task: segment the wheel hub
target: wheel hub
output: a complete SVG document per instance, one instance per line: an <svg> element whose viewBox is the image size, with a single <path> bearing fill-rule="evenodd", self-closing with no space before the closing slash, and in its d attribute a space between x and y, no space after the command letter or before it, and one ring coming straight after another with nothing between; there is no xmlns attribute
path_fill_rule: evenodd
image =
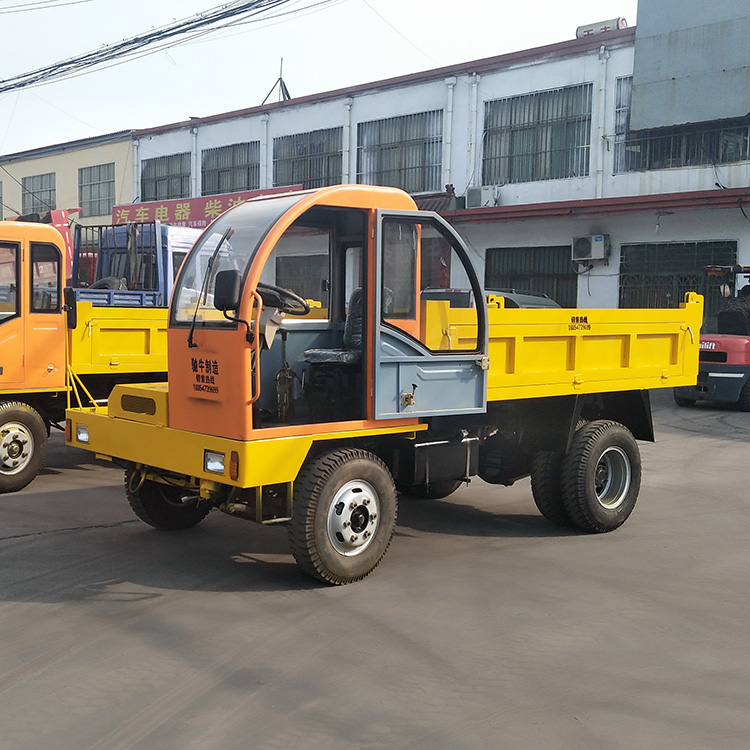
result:
<svg viewBox="0 0 750 750"><path fill-rule="evenodd" d="M327 522L327 529L330 542L336 551L345 556L354 556L362 553L371 543L379 523L379 499L376 491L369 483L362 480L355 480L346 483L337 491L329 507Z"/></svg>
<svg viewBox="0 0 750 750"><path fill-rule="evenodd" d="M611 510L615 509L623 503L629 491L631 483L631 467L629 458L623 449L617 446L611 446L604 451L597 464L594 476L594 486L598 502L605 508Z"/></svg>
<svg viewBox="0 0 750 750"><path fill-rule="evenodd" d="M14 474L23 470L29 463L33 454L33 439L31 433L22 425L18 423L11 423L3 426L0 432L0 465L4 474Z"/></svg>

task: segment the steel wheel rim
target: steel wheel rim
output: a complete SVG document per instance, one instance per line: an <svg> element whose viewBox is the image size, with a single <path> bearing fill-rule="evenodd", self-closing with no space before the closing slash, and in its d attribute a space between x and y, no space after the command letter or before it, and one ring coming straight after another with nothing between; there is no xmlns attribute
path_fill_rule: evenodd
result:
<svg viewBox="0 0 750 750"><path fill-rule="evenodd" d="M0 465L4 474L13 475L22 471L28 466L32 459L34 451L34 439L32 434L26 426L18 422L8 422L0 428Z"/></svg>
<svg viewBox="0 0 750 750"><path fill-rule="evenodd" d="M351 557L363 553L373 541L379 524L379 497L373 486L362 480L354 480L344 484L336 493L329 506L327 518L327 533L332 547L341 555Z"/></svg>
<svg viewBox="0 0 750 750"><path fill-rule="evenodd" d="M632 472L630 460L626 452L618 446L610 446L603 452L598 461L594 473L594 487L597 500L602 507L609 510L613 510L619 507L625 501L631 485L632 477Z"/></svg>

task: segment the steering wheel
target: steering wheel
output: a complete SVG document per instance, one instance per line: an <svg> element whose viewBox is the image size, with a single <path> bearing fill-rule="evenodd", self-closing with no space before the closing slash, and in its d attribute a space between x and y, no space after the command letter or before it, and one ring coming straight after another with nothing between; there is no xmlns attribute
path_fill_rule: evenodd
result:
<svg viewBox="0 0 750 750"><path fill-rule="evenodd" d="M257 289L263 301L264 305L274 307L287 314L299 316L307 315L310 311L310 307L307 301L292 291L270 284L262 282L258 282Z"/></svg>

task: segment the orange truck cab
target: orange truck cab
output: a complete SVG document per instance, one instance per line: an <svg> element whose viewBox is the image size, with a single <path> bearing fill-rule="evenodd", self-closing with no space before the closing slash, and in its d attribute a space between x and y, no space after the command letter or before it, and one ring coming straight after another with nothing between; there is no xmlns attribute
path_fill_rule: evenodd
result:
<svg viewBox="0 0 750 750"><path fill-rule="evenodd" d="M105 399L116 382L141 380L146 376L163 379L166 368L166 308L144 310L131 307L124 309L100 305L102 300L92 301L97 291L88 292L88 301L78 301L75 290L63 287L70 271L70 232L48 223L21 221L0 221L0 492L16 491L26 486L36 475L44 463L50 429L61 426L71 389L71 379L76 379L78 391L90 399ZM133 299L140 298L142 293L134 293Z"/></svg>

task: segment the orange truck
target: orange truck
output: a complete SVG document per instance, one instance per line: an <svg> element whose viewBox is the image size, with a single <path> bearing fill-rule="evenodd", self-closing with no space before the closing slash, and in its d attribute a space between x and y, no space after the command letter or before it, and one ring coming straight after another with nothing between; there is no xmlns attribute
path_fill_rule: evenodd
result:
<svg viewBox="0 0 750 750"><path fill-rule="evenodd" d="M27 485L44 465L50 428L61 428L65 409L72 397L78 402L95 403L106 399L115 383L163 378L166 370L166 299L158 307L159 293L127 290L125 280L116 279L124 288L80 289L65 286L72 269L74 255L67 221L59 210L49 223L22 221L0 221L0 492L13 492Z"/></svg>
<svg viewBox="0 0 750 750"><path fill-rule="evenodd" d="M676 310L509 308L502 297L482 290L466 243L439 214L420 211L407 193L390 188L344 185L254 199L227 211L205 230L189 252L175 281L168 322L168 382L116 385L106 405L72 407L66 411L66 441L125 467L125 492L135 515L155 528L174 531L194 527L214 509L243 519L288 525L291 551L304 571L322 581L340 585L366 577L382 560L394 533L399 495L444 498L475 476L492 485L507 485L530 474L533 498L542 514L552 522L598 533L617 529L632 513L640 490L641 464L637 440L654 440L648 390L696 382L703 297L691 292ZM435 290L466 290L466 295L436 294Z"/></svg>

